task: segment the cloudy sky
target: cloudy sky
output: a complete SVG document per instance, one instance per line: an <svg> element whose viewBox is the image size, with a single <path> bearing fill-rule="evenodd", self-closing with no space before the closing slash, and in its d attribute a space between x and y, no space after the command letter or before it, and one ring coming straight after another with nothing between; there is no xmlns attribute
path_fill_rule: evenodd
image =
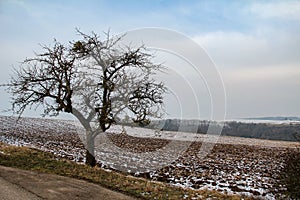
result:
<svg viewBox="0 0 300 200"><path fill-rule="evenodd" d="M189 37L204 48L219 70L223 80L226 91L227 118L253 117L264 116L300 116L300 1L180 1L174 0L164 1L160 0L144 1L136 0L86 1L0 0L0 77L1 83L7 82L13 66L17 67L19 62L33 55L33 51L40 50L39 43L50 45L54 38L63 42L76 38L75 26L86 32L92 31L100 33L110 28L113 33L119 33L138 28L149 27L157 27L177 31ZM0 111L9 108L9 96L1 87ZM170 110L171 117L177 117ZM27 115L35 115L29 111Z"/></svg>

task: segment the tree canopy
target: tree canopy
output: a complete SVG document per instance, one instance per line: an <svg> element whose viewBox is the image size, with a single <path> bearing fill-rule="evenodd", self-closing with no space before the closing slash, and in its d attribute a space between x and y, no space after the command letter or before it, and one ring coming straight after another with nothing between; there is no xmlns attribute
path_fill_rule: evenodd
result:
<svg viewBox="0 0 300 200"><path fill-rule="evenodd" d="M140 125L147 125L151 118L160 117L163 113L163 96L166 91L164 84L156 81L153 77L159 71L163 69L162 65L153 63L153 54L150 53L145 46L133 47L122 44L122 40L123 36L111 36L109 32L104 34L104 40L94 33L88 35L78 30L77 31L81 38L80 40L72 41L65 45L55 40L53 47L42 46L43 52L36 54L34 58L29 58L25 59L20 68L15 70L10 82L7 86L12 98L12 107L13 111L21 116L25 109L34 106L42 106L44 111L43 115L57 115L62 112L73 114L78 119L85 129L87 133L88 150L87 155L91 157L92 161L87 161L91 166L95 164L93 152L93 142L99 131L105 132L108 129L121 118L125 116L130 116L130 119Z"/></svg>

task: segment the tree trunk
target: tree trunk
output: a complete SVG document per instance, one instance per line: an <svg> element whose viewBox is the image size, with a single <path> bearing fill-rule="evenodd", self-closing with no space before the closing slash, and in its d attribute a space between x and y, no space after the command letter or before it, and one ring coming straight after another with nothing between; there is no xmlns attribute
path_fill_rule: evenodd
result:
<svg viewBox="0 0 300 200"><path fill-rule="evenodd" d="M86 164L93 167L96 165L95 152L94 142L94 137L92 136L92 132L90 131L86 131Z"/></svg>

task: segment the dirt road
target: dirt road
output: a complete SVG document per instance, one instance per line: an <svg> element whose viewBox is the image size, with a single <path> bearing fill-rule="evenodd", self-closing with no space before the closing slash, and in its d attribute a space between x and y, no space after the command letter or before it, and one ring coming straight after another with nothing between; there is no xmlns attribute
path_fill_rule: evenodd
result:
<svg viewBox="0 0 300 200"><path fill-rule="evenodd" d="M26 200L49 199L68 199L73 200L80 199L111 200L109 199L120 200L133 200L134 198L125 195L114 191L109 190L98 185L75 179L49 174L45 174L29 171L0 166L0 200Z"/></svg>

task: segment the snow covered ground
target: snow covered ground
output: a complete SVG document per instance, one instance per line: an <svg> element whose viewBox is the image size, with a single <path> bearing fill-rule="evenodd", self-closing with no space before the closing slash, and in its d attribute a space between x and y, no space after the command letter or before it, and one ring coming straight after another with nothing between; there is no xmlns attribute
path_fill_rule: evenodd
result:
<svg viewBox="0 0 300 200"><path fill-rule="evenodd" d="M285 161L286 153L300 148L299 142L274 141L223 136L213 136L179 132L161 131L132 127L126 127L114 126L107 133L99 135L96 139L96 150L97 159L101 166L164 182L174 185L196 189L212 189L227 193L257 196L267 199L275 199L274 194L284 191L285 187L277 184L277 180ZM80 139L85 131L72 121L29 118L23 118L16 123L16 118L1 116L0 121L0 142L21 146L29 146L53 153L58 156L79 162L84 162L85 149Z"/></svg>
<svg viewBox="0 0 300 200"><path fill-rule="evenodd" d="M228 136L221 136L209 135L193 133L182 132L162 131L157 132L151 129L144 128L130 127L124 127L128 135L136 137L153 138L158 138L171 140L190 141L197 141L201 142L206 141L210 141L212 140L219 144L233 144L252 145L268 147L286 147L293 148L300 147L298 142L279 141L273 140L267 140L251 138L236 137ZM119 133L123 130L121 126L114 126L108 131L111 132Z"/></svg>

